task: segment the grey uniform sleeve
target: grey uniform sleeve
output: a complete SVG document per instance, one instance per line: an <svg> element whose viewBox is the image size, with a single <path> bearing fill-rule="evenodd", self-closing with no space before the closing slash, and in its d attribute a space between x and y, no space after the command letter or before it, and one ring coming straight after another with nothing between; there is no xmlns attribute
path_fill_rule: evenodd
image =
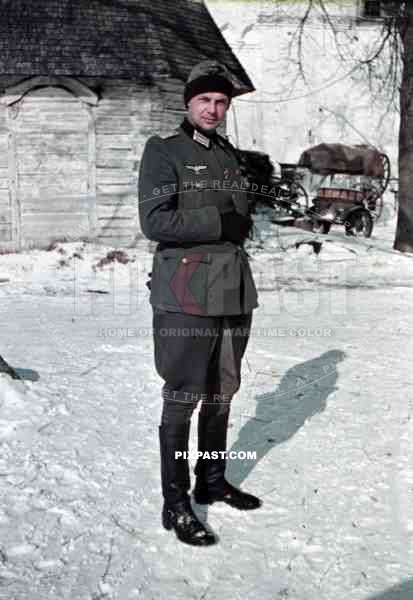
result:
<svg viewBox="0 0 413 600"><path fill-rule="evenodd" d="M144 234L149 239L162 242L199 242L220 240L221 235L221 220L218 208L210 205L201 208L191 209L178 209L178 176L163 140L157 136L153 136L146 143L141 162L139 177L139 212L141 227Z"/></svg>

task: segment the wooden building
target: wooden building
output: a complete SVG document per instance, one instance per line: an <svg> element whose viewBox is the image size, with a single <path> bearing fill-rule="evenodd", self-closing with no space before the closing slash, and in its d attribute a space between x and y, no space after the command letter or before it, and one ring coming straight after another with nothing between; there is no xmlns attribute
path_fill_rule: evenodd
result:
<svg viewBox="0 0 413 600"><path fill-rule="evenodd" d="M227 65L236 80L240 93L254 90L253 85L222 36L205 6L200 0L117 0L0 0L0 249L13 248L44 247L54 240L93 239L115 246L130 246L140 234L137 201L137 184L139 160L147 137L156 132L166 133L176 127L183 117L182 86L192 66L201 60L216 59Z"/></svg>

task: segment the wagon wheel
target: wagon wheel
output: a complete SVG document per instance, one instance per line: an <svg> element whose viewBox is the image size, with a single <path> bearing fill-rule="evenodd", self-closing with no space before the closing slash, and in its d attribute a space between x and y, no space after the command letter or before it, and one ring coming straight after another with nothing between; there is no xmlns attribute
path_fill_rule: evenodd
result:
<svg viewBox="0 0 413 600"><path fill-rule="evenodd" d="M378 219L381 215L383 210L383 195L390 181L391 169L390 160L386 154L381 153L380 156L383 168L383 177L374 178L371 186L366 189L365 201L367 209L371 212L374 219Z"/></svg>
<svg viewBox="0 0 413 600"><path fill-rule="evenodd" d="M365 208L361 208L352 212L347 218L345 224L345 231L347 235L351 235L355 237L363 237L367 238L371 236L373 228L373 219L372 215L369 210Z"/></svg>
<svg viewBox="0 0 413 600"><path fill-rule="evenodd" d="M383 209L384 204L383 197L383 193L380 193L377 187L372 186L364 188L364 203L368 211L370 212L373 219L376 220L381 216Z"/></svg>
<svg viewBox="0 0 413 600"><path fill-rule="evenodd" d="M292 181L283 181L282 186L288 194L286 199L289 205L291 211L298 210L303 213L309 206L309 199L308 194L304 187L300 183Z"/></svg>
<svg viewBox="0 0 413 600"><path fill-rule="evenodd" d="M387 155L383 154L379 154L383 165L383 170L384 174L380 181L381 193L382 195L385 191L389 183L391 172L391 168L390 161Z"/></svg>

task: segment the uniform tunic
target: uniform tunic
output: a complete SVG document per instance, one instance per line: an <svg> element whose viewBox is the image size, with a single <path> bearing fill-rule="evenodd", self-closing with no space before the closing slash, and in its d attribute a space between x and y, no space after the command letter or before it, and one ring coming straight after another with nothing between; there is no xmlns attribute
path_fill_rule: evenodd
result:
<svg viewBox="0 0 413 600"><path fill-rule="evenodd" d="M154 135L146 143L141 163L139 179L139 212L142 231L150 239L159 242L153 260L150 302L155 310L202 316L217 316L246 314L258 306L256 290L247 255L243 247L228 241L221 241L221 214L235 210L244 215L249 212L246 188L241 175L236 157L229 142L217 134L207 137L193 128L187 120L176 131L165 139Z"/></svg>

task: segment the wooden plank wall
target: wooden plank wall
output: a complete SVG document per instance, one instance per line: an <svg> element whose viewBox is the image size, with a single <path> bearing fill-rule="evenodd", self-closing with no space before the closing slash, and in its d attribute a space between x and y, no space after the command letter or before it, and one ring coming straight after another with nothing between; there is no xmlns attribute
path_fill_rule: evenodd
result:
<svg viewBox="0 0 413 600"><path fill-rule="evenodd" d="M17 209L20 216L20 235L22 247L44 246L54 240L65 238L75 228L84 228L84 234L88 234L88 225L93 215L95 202L94 191L91 187L91 175L89 161L89 114L86 106L66 90L50 87L31 91L8 109L16 113L10 122L14 139L15 153L14 158L17 182L16 199Z"/></svg>
<svg viewBox="0 0 413 600"><path fill-rule="evenodd" d="M146 125L150 104L149 94L147 89L125 84L112 82L105 85L98 105L95 109L96 121L96 174L97 212L96 237L100 242L114 246L131 246L139 232L137 197L137 164L141 151L142 138L138 131Z"/></svg>
<svg viewBox="0 0 413 600"><path fill-rule="evenodd" d="M169 84L168 90L113 80L97 81L84 81L92 89L99 90L98 106L87 105L65 89L57 87L35 89L27 93L21 100L6 108L0 105L0 248L10 240L18 247L42 247L57 239L93 239L114 247L132 246L141 235L138 214L138 177L140 160L146 140L155 133L166 134L173 131L182 120L182 83Z"/></svg>
<svg viewBox="0 0 413 600"><path fill-rule="evenodd" d="M13 236L13 219L11 198L10 194L9 165L8 159L9 153L9 147L11 143L9 135L7 120L8 117L6 108L0 105L0 243L8 243L12 242Z"/></svg>
<svg viewBox="0 0 413 600"><path fill-rule="evenodd" d="M164 99L159 88L152 88L118 82L106 83L96 111L96 127L97 203L98 221L96 234L99 241L116 246L132 246L141 235L138 212L138 185L139 165L146 140L153 134L171 131L180 123L181 117L167 111L164 103Z"/></svg>
<svg viewBox="0 0 413 600"><path fill-rule="evenodd" d="M151 126L154 130L153 133L159 133L166 135L173 132L182 121L185 115L185 110L183 98L183 83L176 80L167 80L160 83L157 88L157 93L153 95L151 105Z"/></svg>

